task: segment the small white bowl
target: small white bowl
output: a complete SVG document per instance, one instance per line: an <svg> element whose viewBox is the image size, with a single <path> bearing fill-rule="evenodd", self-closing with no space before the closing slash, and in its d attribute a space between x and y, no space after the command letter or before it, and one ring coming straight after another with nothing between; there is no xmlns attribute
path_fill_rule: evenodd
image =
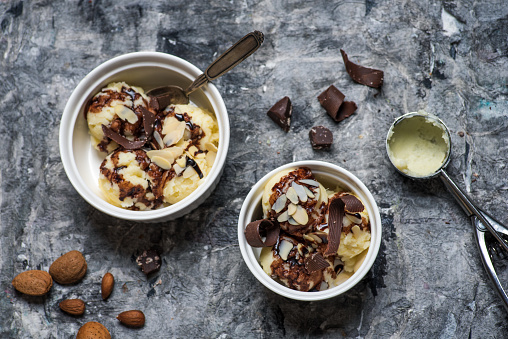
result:
<svg viewBox="0 0 508 339"><path fill-rule="evenodd" d="M99 167L105 156L92 148L84 111L86 103L98 92L109 83L123 81L130 85L142 87L146 91L156 87L167 85L176 85L185 88L202 73L197 67L182 59L168 54L156 52L136 52L119 56L103 63L89 73L78 85L72 93L65 107L60 124L59 141L61 159L68 178L77 191L86 201L99 210L112 216L130 221L151 222L173 220L188 213L197 207L209 197L219 181L223 170L229 145L230 133L227 111L221 95L213 84L208 84L191 94L191 102L214 113L219 127L219 145L215 162L209 174L198 188L183 200L173 205L149 211L135 211L119 208L105 201L98 185Z"/></svg>
<svg viewBox="0 0 508 339"><path fill-rule="evenodd" d="M284 165L270 172L255 184L247 196L241 208L238 224L238 236L241 253L249 269L258 280L269 289L278 294L291 299L306 301L316 301L331 298L346 292L354 286L365 276L372 266L377 256L381 242L382 231L380 214L376 203L372 195L366 187L358 178L348 171L333 164L321 161L300 161ZM371 228L371 243L366 258L358 270L350 278L340 285L323 291L305 292L291 289L277 282L264 272L259 262L260 248L253 248L247 243L244 233L246 225L251 221L260 219L262 215L261 201L265 184L278 172L291 167L309 167L319 182L334 183L356 194L362 201L369 215Z"/></svg>

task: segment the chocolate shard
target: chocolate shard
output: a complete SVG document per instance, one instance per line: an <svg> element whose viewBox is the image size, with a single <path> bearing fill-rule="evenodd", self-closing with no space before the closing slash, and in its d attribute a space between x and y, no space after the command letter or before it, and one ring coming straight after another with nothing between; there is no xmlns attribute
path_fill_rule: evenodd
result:
<svg viewBox="0 0 508 339"><path fill-rule="evenodd" d="M150 249L151 250L146 250L142 252L142 254L137 257L136 262L141 268L144 274L149 275L149 274L159 270L161 266L162 261L160 255L156 250Z"/></svg>
<svg viewBox="0 0 508 339"><path fill-rule="evenodd" d="M288 96L286 96L280 100L274 105L270 109L266 114L286 132L288 132L290 128L291 117L292 113L292 105L290 100Z"/></svg>
<svg viewBox="0 0 508 339"><path fill-rule="evenodd" d="M364 210L364 206L362 202L355 196L348 194L344 195L339 198L344 202L345 206L345 211L352 213L356 213L361 212Z"/></svg>
<svg viewBox="0 0 508 339"><path fill-rule="evenodd" d="M357 107L356 103L352 101L344 101L340 108L339 109L338 113L335 119L335 121L339 122L349 117L356 111Z"/></svg>
<svg viewBox="0 0 508 339"><path fill-rule="evenodd" d="M132 141L120 135L104 125L102 125L102 128L104 135L117 143L123 147L128 150L132 150L141 148L146 143L146 139L136 140L137 141Z"/></svg>
<svg viewBox="0 0 508 339"><path fill-rule="evenodd" d="M306 270L310 273L317 271L319 271L325 268L330 266L330 263L324 258L322 254L318 252L314 252L306 258L304 263L305 265Z"/></svg>
<svg viewBox="0 0 508 339"><path fill-rule="evenodd" d="M328 256L336 254L339 247L340 242L340 238L343 224L343 219L345 212L345 203L340 199L334 199L330 201L328 211L328 225L329 229L328 240L328 245L324 255Z"/></svg>
<svg viewBox="0 0 508 339"><path fill-rule="evenodd" d="M340 108L344 100L345 95L333 85L331 85L323 92L317 97L321 105L334 120L340 121L336 119Z"/></svg>
<svg viewBox="0 0 508 339"><path fill-rule="evenodd" d="M147 109L141 106L141 110L143 118L143 125L145 133L146 139L148 139L153 134L154 126L156 119L156 115L151 112Z"/></svg>
<svg viewBox="0 0 508 339"><path fill-rule="evenodd" d="M254 221L248 224L244 232L247 241L250 246L255 247L269 247L275 245L279 237L280 229L278 223L273 220L265 219ZM265 240L263 241L262 237L265 237Z"/></svg>
<svg viewBox="0 0 508 339"><path fill-rule="evenodd" d="M383 71L362 66L349 61L347 54L341 49L340 51L347 71L350 76L354 81L367 86L375 88L378 88L382 86L384 78L384 74Z"/></svg>
<svg viewBox="0 0 508 339"><path fill-rule="evenodd" d="M333 135L331 131L327 128L323 126L314 126L309 132L309 136L311 144L314 149L319 149L330 148L333 142Z"/></svg>

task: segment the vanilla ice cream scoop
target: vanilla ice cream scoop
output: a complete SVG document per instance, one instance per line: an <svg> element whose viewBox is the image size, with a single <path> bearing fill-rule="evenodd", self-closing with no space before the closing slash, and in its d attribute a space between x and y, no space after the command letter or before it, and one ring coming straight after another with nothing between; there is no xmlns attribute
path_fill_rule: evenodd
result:
<svg viewBox="0 0 508 339"><path fill-rule="evenodd" d="M143 119L142 108L150 110L149 104L151 100L145 94L142 88L129 85L124 82L115 82L109 84L93 97L89 105L86 113L86 117L91 137L92 145L99 150L108 153L115 149L118 145L105 136L102 127L104 125L113 131L130 140L138 140L143 134Z"/></svg>
<svg viewBox="0 0 508 339"><path fill-rule="evenodd" d="M116 206L133 210L142 210L155 209L163 203L162 186L170 172L165 171L151 161L144 150L117 150L107 156L102 163L100 167L99 182L99 186L107 201Z"/></svg>

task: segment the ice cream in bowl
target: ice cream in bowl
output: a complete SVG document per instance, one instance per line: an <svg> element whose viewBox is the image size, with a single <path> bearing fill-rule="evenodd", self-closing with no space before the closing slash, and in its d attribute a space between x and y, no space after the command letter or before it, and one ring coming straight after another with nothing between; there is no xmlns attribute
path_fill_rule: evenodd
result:
<svg viewBox="0 0 508 339"><path fill-rule="evenodd" d="M377 255L381 241L381 220L375 200L363 183L350 172L331 163L319 161L301 161L288 164L273 170L256 183L247 196L241 208L238 224L238 237L242 256L253 275L264 285L271 290L281 295L292 299L309 301L327 299L345 292L354 286L365 276L372 266Z"/></svg>
<svg viewBox="0 0 508 339"><path fill-rule="evenodd" d="M80 82L69 98L63 114L60 126L60 152L65 171L72 184L81 196L94 207L110 215L124 219L143 222L151 222L171 220L187 214L196 208L210 195L217 184L222 173L229 144L229 123L226 108L220 94L211 83L192 93L189 104L166 104L145 93L151 89L170 84L185 87L202 73L199 69L183 59L165 53L151 52L137 52L120 56L105 62L93 70Z"/></svg>

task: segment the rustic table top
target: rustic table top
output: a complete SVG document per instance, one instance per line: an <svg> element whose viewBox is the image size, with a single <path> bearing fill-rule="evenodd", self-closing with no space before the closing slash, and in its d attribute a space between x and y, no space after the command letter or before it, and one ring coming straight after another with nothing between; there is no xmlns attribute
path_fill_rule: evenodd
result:
<svg viewBox="0 0 508 339"><path fill-rule="evenodd" d="M273 338L279 337L368 338L505 338L508 330L508 315L483 269L470 220L438 179L419 183L403 177L393 169L385 153L386 132L395 118L407 112L423 109L441 117L451 130L453 147L448 172L473 199L503 222L508 222L508 166L508 5L505 0L269 1L236 0L186 1L38 1L0 0L0 128L4 136L0 140L0 254L0 338L72 338L86 321L99 321L109 329L114 338L142 337ZM201 69L243 35L256 29L266 34L263 46L240 66L214 82L227 105L231 127L231 141L224 173L213 195L196 211L171 223L143 224L115 219L94 209L81 198L66 177L58 151L59 122L67 100L79 81L99 64L113 57L133 51L158 51L180 56ZM355 287L341 296L321 302L296 302L270 292L254 278L241 257L236 234L239 209L251 186L269 171L288 162L309 159L323 160L342 166L362 180L375 197L382 215L383 235L379 255L369 274ZM47 269L56 258L72 249L82 251L88 263L87 275L78 285L55 285L46 297L28 297L13 290L11 279L25 269ZM316 97L332 83L359 106L355 114L340 123L333 121L320 105ZM339 50L343 48L354 62L383 70L386 77L381 91L354 83L346 72ZM268 109L283 96L290 96L294 107L290 132L286 133L267 117ZM163 261L161 271L147 279L133 259L146 248L159 248ZM335 140L330 151L313 150L308 139L309 129L320 124L332 130ZM126 309L142 309L148 319L142 329L131 329L120 325L115 316ZM66 297L86 300L86 314L76 317L64 314L57 304ZM100 296L100 279L109 270L116 278L115 291L106 302Z"/></svg>

